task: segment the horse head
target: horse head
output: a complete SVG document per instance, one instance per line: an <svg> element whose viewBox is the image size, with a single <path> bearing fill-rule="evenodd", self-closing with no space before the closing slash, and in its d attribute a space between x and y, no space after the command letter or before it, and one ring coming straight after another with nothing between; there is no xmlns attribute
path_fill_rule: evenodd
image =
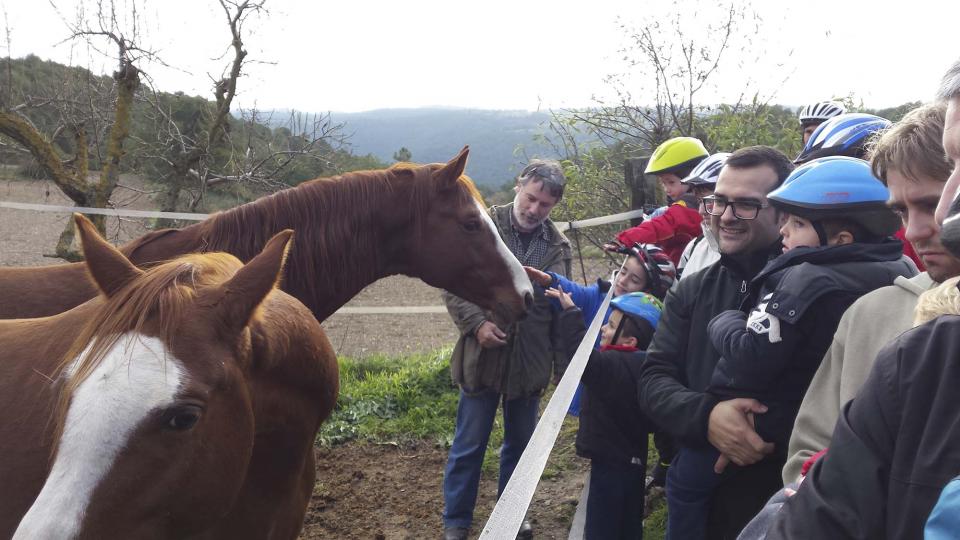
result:
<svg viewBox="0 0 960 540"><path fill-rule="evenodd" d="M231 255L219 253L190 255L141 270L103 239L85 217L75 217L90 275L101 291L101 305L65 355L59 377L61 397L50 472L40 494L21 521L14 538L93 537L182 537L201 532L229 512L244 482L254 443L254 420L250 389L243 378L252 361L250 323L259 317L258 308L276 286L292 236L289 230L275 235L258 255L245 265Z"/></svg>
<svg viewBox="0 0 960 540"><path fill-rule="evenodd" d="M412 235L404 248L408 253L407 264L414 268L413 273L429 284L441 288L491 311L503 321L510 322L523 316L533 300L532 286L519 262L503 241L496 226L490 217L474 184L464 173L468 152L466 146L460 153L446 164L436 164L424 167L429 173L429 179L418 179L425 194L423 205L427 207L421 210L420 234Z"/></svg>

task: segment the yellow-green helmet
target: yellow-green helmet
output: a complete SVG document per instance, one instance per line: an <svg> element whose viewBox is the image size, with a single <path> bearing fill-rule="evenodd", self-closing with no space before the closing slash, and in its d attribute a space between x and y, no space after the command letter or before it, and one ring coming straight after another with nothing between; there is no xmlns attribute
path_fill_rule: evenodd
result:
<svg viewBox="0 0 960 540"><path fill-rule="evenodd" d="M660 144L653 153L644 172L648 174L674 173L681 177L685 177L697 164L710 154L699 139L691 137L674 137Z"/></svg>

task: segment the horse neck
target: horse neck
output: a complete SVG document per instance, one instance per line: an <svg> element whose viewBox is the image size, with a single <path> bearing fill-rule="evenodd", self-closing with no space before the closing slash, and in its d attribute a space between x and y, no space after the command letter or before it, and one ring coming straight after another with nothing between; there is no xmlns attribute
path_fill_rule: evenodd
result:
<svg viewBox="0 0 960 540"><path fill-rule="evenodd" d="M246 261L253 257L274 234L288 228L295 231L294 243L286 267L282 288L303 302L321 322L369 284L388 275L405 272L402 243L394 240L410 234L413 229L413 183L392 175L357 174L336 178L315 180L216 215L206 222L197 225L204 251L227 251Z"/></svg>

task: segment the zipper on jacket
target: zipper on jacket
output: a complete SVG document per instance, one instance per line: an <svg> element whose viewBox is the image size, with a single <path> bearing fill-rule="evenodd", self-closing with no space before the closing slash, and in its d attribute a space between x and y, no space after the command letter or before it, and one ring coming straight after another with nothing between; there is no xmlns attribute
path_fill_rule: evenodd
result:
<svg viewBox="0 0 960 540"><path fill-rule="evenodd" d="M747 291L747 282L746 280L742 280L740 291L740 293L746 293Z"/></svg>

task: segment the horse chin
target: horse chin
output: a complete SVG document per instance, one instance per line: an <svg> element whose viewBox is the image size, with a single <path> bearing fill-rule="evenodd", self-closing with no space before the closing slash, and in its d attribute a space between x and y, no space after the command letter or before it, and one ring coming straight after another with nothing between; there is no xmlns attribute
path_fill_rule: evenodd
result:
<svg viewBox="0 0 960 540"><path fill-rule="evenodd" d="M512 306L508 303L498 302L495 307L491 312L493 320L499 327L504 328L509 325L525 318L527 314L527 308L524 306Z"/></svg>

